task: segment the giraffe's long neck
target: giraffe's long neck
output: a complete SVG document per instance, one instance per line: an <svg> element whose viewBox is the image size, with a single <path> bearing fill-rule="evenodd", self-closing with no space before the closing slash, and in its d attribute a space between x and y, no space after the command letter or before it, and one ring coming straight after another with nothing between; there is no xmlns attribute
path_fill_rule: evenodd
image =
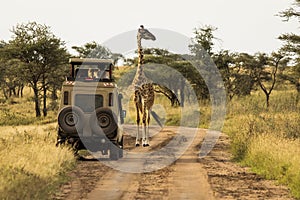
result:
<svg viewBox="0 0 300 200"><path fill-rule="evenodd" d="M143 71L143 64L144 60L143 55L144 57L143 52L143 51L141 43L142 38L141 37L139 33L137 36L138 55L138 71Z"/></svg>
<svg viewBox="0 0 300 200"><path fill-rule="evenodd" d="M141 45L141 41L142 39L139 33L137 36L138 54L138 65L135 77L133 81L133 83L136 88L140 88L143 84L150 82L149 81L146 77L144 73L143 64L144 61L143 56L143 50Z"/></svg>

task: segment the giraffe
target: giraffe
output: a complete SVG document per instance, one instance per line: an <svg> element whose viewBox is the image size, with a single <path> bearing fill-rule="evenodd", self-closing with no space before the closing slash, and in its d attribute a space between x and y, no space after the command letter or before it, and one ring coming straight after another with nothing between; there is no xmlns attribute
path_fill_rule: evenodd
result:
<svg viewBox="0 0 300 200"><path fill-rule="evenodd" d="M144 147L149 146L149 131L150 115L152 107L154 103L154 89L152 81L147 78L144 73L143 68L143 51L141 43L141 39L150 40L156 40L155 36L146 29L142 24L138 30L137 36L138 56L138 64L136 74L133 81L134 91L134 99L136 110L137 133L136 136L136 146L140 146L140 113L142 116L142 144Z"/></svg>

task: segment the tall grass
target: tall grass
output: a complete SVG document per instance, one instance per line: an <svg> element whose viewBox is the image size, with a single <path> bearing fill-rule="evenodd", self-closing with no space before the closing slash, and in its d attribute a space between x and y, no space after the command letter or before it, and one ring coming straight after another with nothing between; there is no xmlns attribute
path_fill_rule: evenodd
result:
<svg viewBox="0 0 300 200"><path fill-rule="evenodd" d="M266 178L271 179L275 179L284 184L288 186L291 190L293 195L299 199L300 197L300 139L293 140L282 137L276 135L268 134L263 135L259 135L251 139L251 142L248 147L248 152L243 161L243 164L252 167L254 171L265 176Z"/></svg>
<svg viewBox="0 0 300 200"><path fill-rule="evenodd" d="M267 109L264 102L264 96L259 92L250 96L233 100L228 106L227 120L225 122L224 131L230 135L232 142L231 146L235 159L239 161L244 165L250 166L256 172L270 179L275 179L287 185L291 189L292 193L295 197L300 199L300 123L300 107L296 103L294 98L296 95L294 91L287 90L285 91L274 91L271 97L271 106Z"/></svg>
<svg viewBox="0 0 300 200"><path fill-rule="evenodd" d="M198 104L193 103L189 104L183 108L179 106L177 107L172 107L169 100L165 96L160 94L155 94L155 101L152 110L159 116L161 123L165 126L179 126L194 127L199 126L203 128L209 127L211 110L209 106L209 102L204 101ZM134 103L133 98L129 99L130 98L124 98L123 101L124 107L123 107L126 111L125 123L132 124L136 124L136 109ZM157 123L151 115L150 125L157 125ZM142 121L142 116L140 116L140 117Z"/></svg>
<svg viewBox="0 0 300 200"><path fill-rule="evenodd" d="M46 125L42 126L38 126L0 127L0 199L50 199L53 191L55 191L62 182L66 181L65 172L71 169L75 166L75 160L72 151L66 147L58 148L55 145L55 125Z"/></svg>
<svg viewBox="0 0 300 200"><path fill-rule="evenodd" d="M16 100L14 104L0 104L0 126L15 126L24 125L37 124L37 125L41 124L45 124L54 122L56 119L56 112L54 111L49 111L47 117L42 117L36 118L35 115L34 107L34 103L30 101L26 101L26 99L21 99L21 98Z"/></svg>

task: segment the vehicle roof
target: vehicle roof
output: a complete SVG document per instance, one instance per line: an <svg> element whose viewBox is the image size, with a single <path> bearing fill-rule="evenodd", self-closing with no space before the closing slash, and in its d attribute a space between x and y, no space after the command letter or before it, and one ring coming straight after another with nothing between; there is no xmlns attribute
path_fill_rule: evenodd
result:
<svg viewBox="0 0 300 200"><path fill-rule="evenodd" d="M113 64L113 60L111 59L104 59L88 58L70 58L69 61L69 63L77 63L79 64L84 63L89 64L104 63L108 63Z"/></svg>

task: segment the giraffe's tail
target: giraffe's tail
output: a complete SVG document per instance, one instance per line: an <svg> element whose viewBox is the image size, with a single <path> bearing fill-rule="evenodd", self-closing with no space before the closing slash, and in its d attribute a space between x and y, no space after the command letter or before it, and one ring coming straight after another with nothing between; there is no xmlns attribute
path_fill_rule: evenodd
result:
<svg viewBox="0 0 300 200"><path fill-rule="evenodd" d="M160 117L153 111L151 111L151 114L152 116L160 127L162 128L163 126L161 121L162 121Z"/></svg>

